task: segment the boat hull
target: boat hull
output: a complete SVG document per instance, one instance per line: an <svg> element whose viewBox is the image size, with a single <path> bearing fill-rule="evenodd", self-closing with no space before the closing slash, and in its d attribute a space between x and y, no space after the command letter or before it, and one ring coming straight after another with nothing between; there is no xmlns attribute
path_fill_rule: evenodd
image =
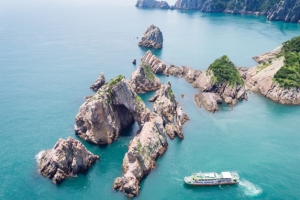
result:
<svg viewBox="0 0 300 200"><path fill-rule="evenodd" d="M210 186L225 185L235 185L239 183L237 182L230 182L216 183L186 183L185 181L186 184L196 186Z"/></svg>

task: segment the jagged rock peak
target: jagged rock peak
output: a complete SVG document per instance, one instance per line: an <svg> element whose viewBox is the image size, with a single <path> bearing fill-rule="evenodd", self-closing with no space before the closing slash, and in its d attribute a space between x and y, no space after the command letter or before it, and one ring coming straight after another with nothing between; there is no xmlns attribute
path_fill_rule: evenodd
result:
<svg viewBox="0 0 300 200"><path fill-rule="evenodd" d="M125 128L131 125L136 121L141 128L148 119L150 111L145 105L141 98L137 95L131 85L126 80L124 76L120 75L105 84L91 97L81 106L75 120L76 122L75 131L78 136L87 141L96 144L108 144L118 139L120 132Z"/></svg>
<svg viewBox="0 0 300 200"><path fill-rule="evenodd" d="M139 66L137 70L133 72L133 73L131 76L130 83L135 92L142 93L143 93L156 90L160 88L161 84L159 79L154 75L149 66L143 65Z"/></svg>
<svg viewBox="0 0 300 200"><path fill-rule="evenodd" d="M102 71L99 77L98 77L94 84L91 85L90 89L95 90L93 91L97 91L103 84L104 86L106 79L105 81L105 77Z"/></svg>
<svg viewBox="0 0 300 200"><path fill-rule="evenodd" d="M166 151L168 145L165 128L164 127L162 118L155 113L151 112L150 116L149 121L145 123L140 133L136 135L130 143L128 148L128 152L125 154L122 167L124 172L123 176L115 179L114 185L114 189L122 191L124 190L126 196L131 198L139 194L139 185L141 181L156 165L156 159Z"/></svg>
<svg viewBox="0 0 300 200"><path fill-rule="evenodd" d="M143 63L143 65L145 65L149 66L152 72L156 74L163 73L164 73L164 70L165 72L167 66L159 59L154 55L152 53L150 50L148 50L141 60Z"/></svg>
<svg viewBox="0 0 300 200"><path fill-rule="evenodd" d="M165 1L148 0L138 0L136 4L136 7L147 8L153 8L168 9L170 8L169 4Z"/></svg>
<svg viewBox="0 0 300 200"><path fill-rule="evenodd" d="M140 46L149 47L147 48L161 49L163 46L163 37L162 33L159 28L155 26L152 24L147 28L142 37L140 42L137 44Z"/></svg>
<svg viewBox="0 0 300 200"><path fill-rule="evenodd" d="M93 154L87 150L81 142L70 137L66 140L60 138L53 148L46 151L41 152L40 158L38 161L38 165L40 173L45 176L51 179L55 183L61 183L66 177L73 176L79 173L88 169L99 157L99 156Z"/></svg>

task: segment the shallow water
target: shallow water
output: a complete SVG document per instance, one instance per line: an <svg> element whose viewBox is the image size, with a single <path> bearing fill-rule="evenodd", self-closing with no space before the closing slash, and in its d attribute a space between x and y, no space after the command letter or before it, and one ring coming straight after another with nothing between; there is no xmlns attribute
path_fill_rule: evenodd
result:
<svg viewBox="0 0 300 200"><path fill-rule="evenodd" d="M273 49L283 42L299 34L300 25L266 21L265 17L213 14L190 11L135 9L133 0L127 1L49 1L9 1L3 0L0 7L0 84L1 131L0 176L0 199L97 199L126 199L123 194L111 190L114 178L121 175L122 160L128 144L138 129L136 124L125 131L116 143L100 147L83 142L89 150L102 158L85 174L66 180L60 185L55 185L48 179L38 174L35 156L42 150L52 148L58 139L70 136L77 138L73 131L74 119L85 96L93 94L89 87L103 70L107 80L123 73L128 79L136 67L130 63L135 57L138 61L148 49L137 47L138 38L146 28L152 23L160 27L164 36L164 48L152 52L168 64L186 65L195 69L203 70L217 58L225 54L237 65L250 67L256 64L250 57ZM183 79L159 76L163 82L171 81L173 90L184 110L191 119L184 127L185 139L169 141L168 151L157 161L157 167L142 181L140 195L137 199L200 199L300 199L300 186L297 174L300 167L299 126L300 107L279 105L258 94L250 93L248 101L241 102L233 109L225 105L221 106L219 112L213 114L196 107L192 96L198 92ZM189 187L183 184L183 177L199 170L207 171L237 170L242 178L241 184L237 186L207 187ZM155 93L148 93L141 95L146 104L151 107L148 99ZM186 95L181 99L180 94Z"/></svg>

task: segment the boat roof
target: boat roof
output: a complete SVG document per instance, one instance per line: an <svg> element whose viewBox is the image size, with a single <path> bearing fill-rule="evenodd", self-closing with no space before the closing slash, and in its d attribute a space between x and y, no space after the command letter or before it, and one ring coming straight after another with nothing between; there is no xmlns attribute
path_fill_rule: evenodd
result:
<svg viewBox="0 0 300 200"><path fill-rule="evenodd" d="M223 178L232 178L231 173L229 172L221 172Z"/></svg>

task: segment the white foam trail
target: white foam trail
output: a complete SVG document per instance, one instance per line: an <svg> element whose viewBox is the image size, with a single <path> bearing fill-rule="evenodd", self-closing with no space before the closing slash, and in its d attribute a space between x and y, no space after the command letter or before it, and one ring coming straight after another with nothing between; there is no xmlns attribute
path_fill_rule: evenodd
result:
<svg viewBox="0 0 300 200"><path fill-rule="evenodd" d="M37 155L35 155L36 162L39 164L42 156L44 154L45 150L40 151Z"/></svg>
<svg viewBox="0 0 300 200"><path fill-rule="evenodd" d="M256 196L262 193L262 189L259 187L248 181L244 179L242 180L240 180L239 185L240 186L243 188L245 195L250 196Z"/></svg>

